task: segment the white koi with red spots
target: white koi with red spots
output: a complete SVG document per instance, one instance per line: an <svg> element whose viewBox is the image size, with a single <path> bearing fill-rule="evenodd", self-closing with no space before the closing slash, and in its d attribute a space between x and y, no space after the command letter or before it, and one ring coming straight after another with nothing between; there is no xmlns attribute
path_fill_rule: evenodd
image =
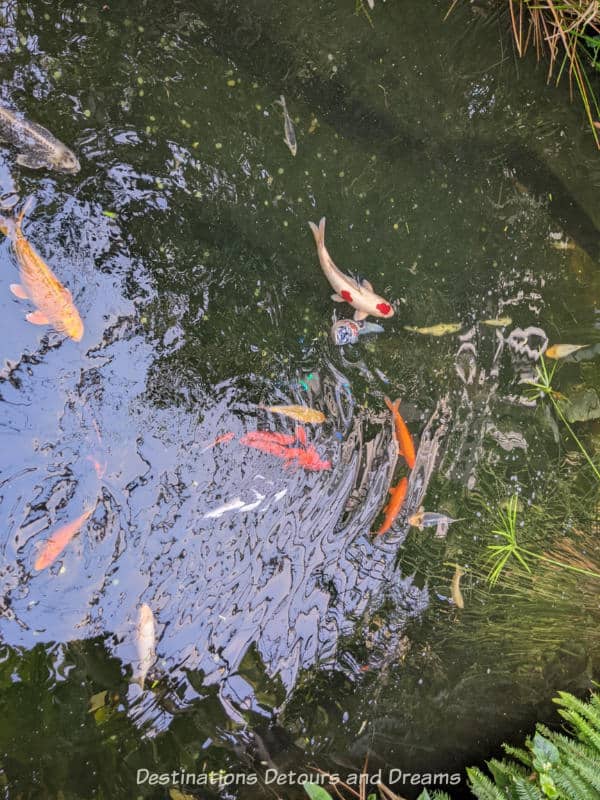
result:
<svg viewBox="0 0 600 800"><path fill-rule="evenodd" d="M318 226L312 222L308 222L315 239L320 264L327 279L335 291L331 298L336 302L347 302L355 309L354 320L363 320L370 315L381 318L389 318L393 316L394 311L390 303L375 293L371 284L366 280L362 280L360 284L354 279L343 274L334 263L325 246L325 218L322 217Z"/></svg>

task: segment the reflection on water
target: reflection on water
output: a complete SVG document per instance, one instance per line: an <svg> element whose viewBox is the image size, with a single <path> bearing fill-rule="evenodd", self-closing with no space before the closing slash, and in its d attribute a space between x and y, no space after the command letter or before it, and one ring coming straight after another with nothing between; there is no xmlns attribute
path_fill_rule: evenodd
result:
<svg viewBox="0 0 600 800"><path fill-rule="evenodd" d="M525 171L532 180L516 189L513 173L526 158L503 107L548 117L562 112L564 126L578 129L571 108L559 113L553 99L528 102L540 85L516 84L489 67L490 30L469 56L469 69L451 44L461 18L442 24L439 4L377 4L374 30L343 0L300 7L257 0L247 8L209 1L134 8L119 2L65 10L36 3L3 3L3 101L39 120L76 151L83 169L74 177L17 168L10 148L0 149L0 195L7 206L34 197L26 234L72 291L87 331L79 344L27 323L8 290L16 272L8 241L0 242L3 361L0 373L0 547L0 636L9 731L0 730L15 787L28 794L26 760L14 730L30 743L37 708L66 751L49 749L41 783L47 796L91 796L97 785L68 772L74 753L95 762L99 782L111 796L118 757L130 767L255 768L322 762L358 767L367 753L381 766L459 768L540 711L558 680L578 680L596 645L564 658L565 616L558 619L544 662L516 641L533 624L525 612L491 644L489 615L504 620L509 607L489 597L474 571L464 577L465 611L451 604L447 562L473 565L485 546L481 507L499 501L490 488L517 486L525 506L533 504L546 476L557 499L565 497L549 466L557 457L556 430L529 391L542 352L577 320L595 332L596 273L571 270L548 236L559 228L588 250L595 207L575 225L568 209L586 203L586 188L567 184L541 145ZM379 334L342 347L331 343L332 305L307 224L317 214L336 220L331 246L341 263L354 264L399 310ZM405 503L388 536L373 537L390 485L405 475L383 396L397 397L418 449ZM287 435L331 463L331 469L308 470L241 442L253 430ZM157 656L144 691L130 682L138 667L135 633L140 605L146 603L156 616ZM90 508L94 513L49 568L33 569L40 542ZM326 414L323 425L306 424L303 445L293 419L266 413L262 405L306 405ZM443 538L411 528L407 519L421 507L459 519ZM295 159L281 140L281 111L273 104L284 91L298 140ZM459 333L437 338L407 332L444 323L460 327ZM70 730L52 703L59 696L77 724ZM478 729L460 713L461 706L480 711ZM432 35L443 50L442 62L430 58ZM591 364L577 354L568 369ZM574 521L582 503L569 498ZM128 776L117 791L134 792ZM590 488L565 479L572 492ZM530 637L537 648L542 625Z"/></svg>

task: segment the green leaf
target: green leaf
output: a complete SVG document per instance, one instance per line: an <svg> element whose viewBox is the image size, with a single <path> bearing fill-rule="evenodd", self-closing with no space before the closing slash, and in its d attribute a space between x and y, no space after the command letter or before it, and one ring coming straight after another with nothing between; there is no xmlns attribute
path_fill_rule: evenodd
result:
<svg viewBox="0 0 600 800"><path fill-rule="evenodd" d="M324 789L320 785L313 783L305 783L304 786L305 790L311 799L312 800L332 800L331 795Z"/></svg>
<svg viewBox="0 0 600 800"><path fill-rule="evenodd" d="M552 779L549 775L543 773L539 775L540 787L545 795L552 800L557 797L559 793Z"/></svg>
<svg viewBox="0 0 600 800"><path fill-rule="evenodd" d="M557 405L569 423L581 422L600 418L600 399L596 391L592 387L576 386L573 390L568 398L562 399L557 401Z"/></svg>
<svg viewBox="0 0 600 800"><path fill-rule="evenodd" d="M534 768L540 772L547 771L558 762L560 758L558 749L547 739L538 732L536 732L532 743L532 750L535 757L533 764Z"/></svg>

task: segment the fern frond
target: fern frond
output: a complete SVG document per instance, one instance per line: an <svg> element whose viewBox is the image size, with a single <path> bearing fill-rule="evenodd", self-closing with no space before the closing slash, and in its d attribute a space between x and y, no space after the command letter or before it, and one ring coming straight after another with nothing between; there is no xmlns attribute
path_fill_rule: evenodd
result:
<svg viewBox="0 0 600 800"><path fill-rule="evenodd" d="M503 749L507 754L512 756L529 768L533 767L532 766L532 758L530 753L524 749L511 746L512 745L503 744Z"/></svg>
<svg viewBox="0 0 600 800"><path fill-rule="evenodd" d="M559 692L558 698L553 699L555 703L570 712L574 712L579 718L583 717L600 735L600 708L591 703L587 703L566 692Z"/></svg>
<svg viewBox="0 0 600 800"><path fill-rule="evenodd" d="M535 784L526 779L520 778L515 783L516 794L519 800L545 800L544 796L540 790Z"/></svg>
<svg viewBox="0 0 600 800"><path fill-rule="evenodd" d="M512 800L502 790L495 786L493 782L477 768L467 768L467 773L470 783L470 787L478 800Z"/></svg>
<svg viewBox="0 0 600 800"><path fill-rule="evenodd" d="M588 800L595 795L595 793L589 783L583 779L568 765L564 765L556 774L555 779L556 784L570 800Z"/></svg>
<svg viewBox="0 0 600 800"><path fill-rule="evenodd" d="M571 724L575 730L576 736L580 739L594 747L594 749L600 754L600 733L578 712L561 708L558 713Z"/></svg>
<svg viewBox="0 0 600 800"><path fill-rule="evenodd" d="M498 787L507 793L510 797L514 796L516 780L522 778L526 779L531 772L520 764L510 761L500 761L493 759L486 763Z"/></svg>

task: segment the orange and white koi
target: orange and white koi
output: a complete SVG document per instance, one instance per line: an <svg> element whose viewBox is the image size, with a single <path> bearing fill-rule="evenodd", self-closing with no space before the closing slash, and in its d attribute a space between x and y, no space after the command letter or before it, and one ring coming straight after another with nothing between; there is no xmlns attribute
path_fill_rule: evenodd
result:
<svg viewBox="0 0 600 800"><path fill-rule="evenodd" d="M363 320L370 315L382 318L391 318L394 314L393 306L375 293L371 284L365 278L360 282L344 274L334 263L325 245L325 216L320 221L318 226L312 222L308 222L315 239L320 264L327 279L335 292L332 296L333 302L348 302L355 310L354 319L358 321Z"/></svg>
<svg viewBox="0 0 600 800"><path fill-rule="evenodd" d="M44 569L51 565L67 546L74 536L93 512L93 509L88 509L78 518L58 529L49 539L45 541L34 563L34 569L39 571Z"/></svg>
<svg viewBox="0 0 600 800"><path fill-rule="evenodd" d="M415 463L415 450L411 435L399 411L400 400L398 398L393 404L387 396L384 399L387 406L391 411L394 423L396 441L398 450L398 454L403 456L409 468L412 469Z"/></svg>
<svg viewBox="0 0 600 800"><path fill-rule="evenodd" d="M385 516L381 526L375 533L375 535L382 535L388 531L397 517L401 509L405 499L408 487L408 477L403 477L395 487L389 488L390 498L387 504L384 508L384 512Z"/></svg>
<svg viewBox="0 0 600 800"><path fill-rule="evenodd" d="M36 310L26 315L27 322L38 325L49 325L59 332L64 334L76 341L81 341L84 331L84 326L69 289L63 286L51 269L36 251L25 237L21 229L25 208L16 219L0 218L0 231L10 238L20 270L20 284L10 284L11 292L20 299L29 300L36 306Z"/></svg>

